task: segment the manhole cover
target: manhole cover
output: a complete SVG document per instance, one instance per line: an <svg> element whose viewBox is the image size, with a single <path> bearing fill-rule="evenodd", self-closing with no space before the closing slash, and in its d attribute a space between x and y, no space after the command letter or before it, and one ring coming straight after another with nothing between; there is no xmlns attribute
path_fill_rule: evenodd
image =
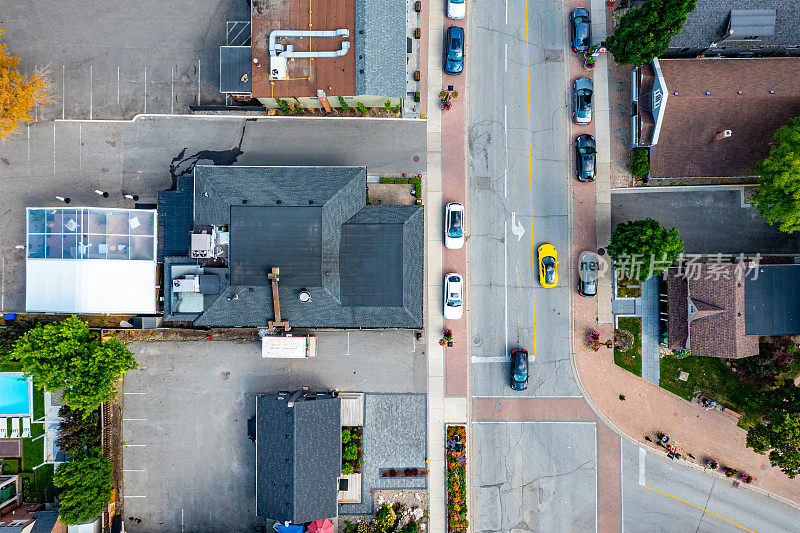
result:
<svg viewBox="0 0 800 533"><path fill-rule="evenodd" d="M501 404L500 402L496 402L494 403L494 407L496 410L500 410L501 408Z"/></svg>
<svg viewBox="0 0 800 533"><path fill-rule="evenodd" d="M522 331L523 335L527 335L529 332L530 331L526 328L522 328L524 329Z"/></svg>
<svg viewBox="0 0 800 533"><path fill-rule="evenodd" d="M476 336L473 340L474 345L476 346L480 346L482 343L483 342L481 338L477 337Z"/></svg>
<svg viewBox="0 0 800 533"><path fill-rule="evenodd" d="M414 155L416 156L413 156L413 161L415 162L419 162L420 158L418 155Z"/></svg>

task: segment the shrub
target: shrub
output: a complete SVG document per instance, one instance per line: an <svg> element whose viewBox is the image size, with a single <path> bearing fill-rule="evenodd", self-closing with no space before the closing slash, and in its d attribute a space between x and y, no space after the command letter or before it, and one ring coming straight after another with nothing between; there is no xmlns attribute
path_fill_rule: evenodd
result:
<svg viewBox="0 0 800 533"><path fill-rule="evenodd" d="M395 183L400 184L407 184L409 183L409 179L407 178L399 178L395 180Z"/></svg>
<svg viewBox="0 0 800 533"><path fill-rule="evenodd" d="M366 116L369 112L368 108L361 102L358 102L357 105L358 110L362 113L362 115Z"/></svg>
<svg viewBox="0 0 800 533"><path fill-rule="evenodd" d="M78 524L92 519L105 510L109 502L112 491L112 465L110 461L102 456L102 451L99 446L87 452L83 452L71 458L69 462L62 464L54 474L53 481L55 486L63 489L59 496L60 505L59 510L61 520L67 525Z"/></svg>
<svg viewBox="0 0 800 533"><path fill-rule="evenodd" d="M342 442L343 444L347 444L351 441L352 437L352 435L351 431L347 429L343 429L342 432Z"/></svg>
<svg viewBox="0 0 800 533"><path fill-rule="evenodd" d="M374 523L360 522L357 527L357 533L374 533L376 530L376 526Z"/></svg>
<svg viewBox="0 0 800 533"><path fill-rule="evenodd" d="M381 184L390 184L394 183L394 179L392 178L383 177L379 180Z"/></svg>
<svg viewBox="0 0 800 533"><path fill-rule="evenodd" d="M421 198L422 196L422 189L421 184L417 183L415 186L415 195L417 198Z"/></svg>
<svg viewBox="0 0 800 533"><path fill-rule="evenodd" d="M345 112L349 112L350 108L343 96L339 96L338 98L341 109Z"/></svg>
<svg viewBox="0 0 800 533"><path fill-rule="evenodd" d="M386 532L393 526L396 520L396 515L393 509L385 502L378 511L376 515L376 530L379 532Z"/></svg>
<svg viewBox="0 0 800 533"><path fill-rule="evenodd" d="M5 458L2 462L2 474L14 475L19 473L19 463L18 459Z"/></svg>
<svg viewBox="0 0 800 533"><path fill-rule="evenodd" d="M422 180L420 179L422 178L417 177L409 179L409 183L415 184L417 185L421 184Z"/></svg>
<svg viewBox="0 0 800 533"><path fill-rule="evenodd" d="M391 101L387 100L384 105L384 108L388 111L390 111L392 107L391 105Z"/></svg>
<svg viewBox="0 0 800 533"><path fill-rule="evenodd" d="M283 115L289 115L293 113L292 106L285 100L279 98L275 98L276 102L278 106L278 114Z"/></svg>
<svg viewBox="0 0 800 533"><path fill-rule="evenodd" d="M66 454L75 454L101 445L100 415L97 410L86 413L73 409L63 404L58 413L62 420L58 428L56 443Z"/></svg>
<svg viewBox="0 0 800 533"><path fill-rule="evenodd" d="M342 465L342 474L344 475L348 475L353 473L353 467L350 463L346 463Z"/></svg>
<svg viewBox="0 0 800 533"><path fill-rule="evenodd" d="M417 523L412 520L403 528L402 533L418 533L418 527Z"/></svg>
<svg viewBox="0 0 800 533"><path fill-rule="evenodd" d="M358 456L358 448L356 444L351 442L344 447L343 454L343 459L347 461L353 461L357 460Z"/></svg>
<svg viewBox="0 0 800 533"><path fill-rule="evenodd" d="M416 102L420 102L421 96L419 91L416 91L414 94L414 101Z"/></svg>
<svg viewBox="0 0 800 533"><path fill-rule="evenodd" d="M346 520L345 523L344 533L355 533L357 532L357 528L356 524Z"/></svg>
<svg viewBox="0 0 800 533"><path fill-rule="evenodd" d="M645 176L650 172L649 153L648 149L644 147L638 147L633 149L631 156L631 170L634 176Z"/></svg>
<svg viewBox="0 0 800 533"><path fill-rule="evenodd" d="M398 104L392 108L392 110L395 114L400 113L401 109L401 105L399 104Z"/></svg>

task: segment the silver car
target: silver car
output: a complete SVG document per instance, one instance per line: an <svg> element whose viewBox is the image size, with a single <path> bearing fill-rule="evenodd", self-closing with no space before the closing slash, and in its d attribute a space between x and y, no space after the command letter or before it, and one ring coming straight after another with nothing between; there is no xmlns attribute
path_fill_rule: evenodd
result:
<svg viewBox="0 0 800 533"><path fill-rule="evenodd" d="M591 79L583 77L575 80L573 91L573 119L576 124L586 125L591 123L593 106L592 102L593 92L593 83Z"/></svg>
<svg viewBox="0 0 800 533"><path fill-rule="evenodd" d="M579 258L579 278L578 293L583 296L592 297L596 296L599 276L601 267L598 255L594 252L586 251L581 254Z"/></svg>

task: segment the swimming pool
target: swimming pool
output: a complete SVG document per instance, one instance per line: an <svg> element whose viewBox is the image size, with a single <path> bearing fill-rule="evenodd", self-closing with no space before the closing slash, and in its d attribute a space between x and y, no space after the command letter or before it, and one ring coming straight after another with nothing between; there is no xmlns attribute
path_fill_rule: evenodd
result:
<svg viewBox="0 0 800 533"><path fill-rule="evenodd" d="M32 382L23 373L13 372L0 372L0 416L31 416L32 406Z"/></svg>

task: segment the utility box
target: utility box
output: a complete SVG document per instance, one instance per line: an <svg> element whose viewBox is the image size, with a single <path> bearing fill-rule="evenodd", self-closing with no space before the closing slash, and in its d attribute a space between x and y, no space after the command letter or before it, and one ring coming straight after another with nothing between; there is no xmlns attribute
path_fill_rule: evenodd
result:
<svg viewBox="0 0 800 533"><path fill-rule="evenodd" d="M269 335L262 336L262 357L267 358L307 358L316 356L316 336Z"/></svg>

